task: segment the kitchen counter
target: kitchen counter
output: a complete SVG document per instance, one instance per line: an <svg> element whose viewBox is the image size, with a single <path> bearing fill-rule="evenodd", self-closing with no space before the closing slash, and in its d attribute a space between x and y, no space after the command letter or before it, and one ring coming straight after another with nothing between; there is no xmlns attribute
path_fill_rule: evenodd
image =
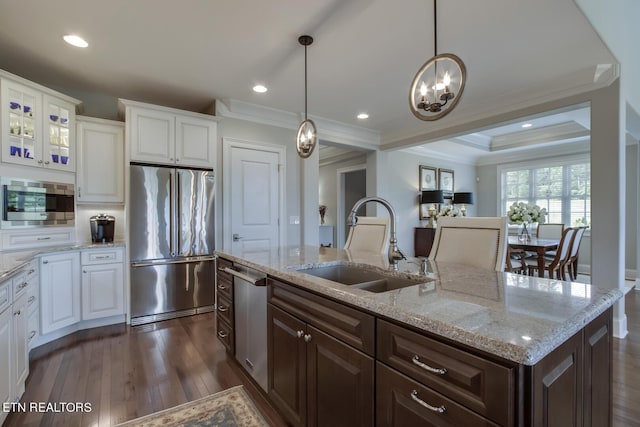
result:
<svg viewBox="0 0 640 427"><path fill-rule="evenodd" d="M79 250L86 249L112 247L125 247L125 241L116 241L112 243L95 243L89 242L81 243L77 243L73 245L53 246L44 247L40 249L36 249L16 251L0 251L0 280L10 275L21 268L35 257L44 253L52 253L62 251Z"/></svg>
<svg viewBox="0 0 640 427"><path fill-rule="evenodd" d="M429 263L427 275L419 275L420 260L415 258L400 262L398 272L387 272L396 275L424 279L424 283L380 293L372 293L306 274L298 270L315 266L345 263L370 266L370 268L388 270L386 256L368 253L358 253L341 249L307 246L274 248L266 251L215 251L222 257L262 271L276 278L290 282L300 287L364 309L382 317L394 320L520 364L534 365L615 303L623 294L621 290L556 280L483 270L453 263Z"/></svg>

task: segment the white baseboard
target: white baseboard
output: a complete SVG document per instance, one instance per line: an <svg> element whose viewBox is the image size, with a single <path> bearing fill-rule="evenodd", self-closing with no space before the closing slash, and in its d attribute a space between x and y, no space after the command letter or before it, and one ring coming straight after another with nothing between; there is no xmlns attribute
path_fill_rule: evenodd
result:
<svg viewBox="0 0 640 427"><path fill-rule="evenodd" d="M80 330L88 329L122 323L126 322L126 315L118 315L109 317L78 322L78 323L60 329L47 334L34 337L34 342L30 349L33 349L50 342Z"/></svg>

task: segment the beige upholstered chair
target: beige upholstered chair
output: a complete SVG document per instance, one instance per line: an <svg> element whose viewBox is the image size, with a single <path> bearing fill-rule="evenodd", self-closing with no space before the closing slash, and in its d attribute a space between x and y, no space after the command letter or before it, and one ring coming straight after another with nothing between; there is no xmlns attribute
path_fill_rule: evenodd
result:
<svg viewBox="0 0 640 427"><path fill-rule="evenodd" d="M537 231L537 237L541 239L555 239L559 240L562 236L564 228L564 224L560 223L544 223L538 224Z"/></svg>
<svg viewBox="0 0 640 427"><path fill-rule="evenodd" d="M507 217L477 217L471 218L449 217L442 217L439 221L429 259L436 261L454 262L497 271L504 271L507 251Z"/></svg>
<svg viewBox="0 0 640 427"><path fill-rule="evenodd" d="M351 227L344 248L353 251L381 253L387 254L389 245L389 217L371 217L357 216L357 225Z"/></svg>

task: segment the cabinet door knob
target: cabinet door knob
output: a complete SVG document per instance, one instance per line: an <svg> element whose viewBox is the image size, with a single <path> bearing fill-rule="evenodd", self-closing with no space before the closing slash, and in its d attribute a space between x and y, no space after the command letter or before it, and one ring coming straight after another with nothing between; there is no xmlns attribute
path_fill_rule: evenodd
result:
<svg viewBox="0 0 640 427"><path fill-rule="evenodd" d="M45 161L44 164L47 165L51 163L49 161Z"/></svg>
<svg viewBox="0 0 640 427"><path fill-rule="evenodd" d="M219 337L224 339L224 337L225 339L228 335L229 334L223 331L219 331L218 334Z"/></svg>
<svg viewBox="0 0 640 427"><path fill-rule="evenodd" d="M434 412L440 413L444 413L447 409L442 405L438 407L430 405L418 397L418 393L417 390L413 390L410 396L412 400L416 402L422 406Z"/></svg>
<svg viewBox="0 0 640 427"><path fill-rule="evenodd" d="M48 264L48 261L47 260L43 260L42 263L44 264Z"/></svg>
<svg viewBox="0 0 640 427"><path fill-rule="evenodd" d="M82 270L84 271L82 272L86 274L88 272L86 270Z"/></svg>
<svg viewBox="0 0 640 427"><path fill-rule="evenodd" d="M304 331L302 330L298 330L297 332L297 336L298 338L302 338L304 335Z"/></svg>
<svg viewBox="0 0 640 427"><path fill-rule="evenodd" d="M37 160L39 161L36 163L41 164L43 163L43 160Z"/></svg>
<svg viewBox="0 0 640 427"><path fill-rule="evenodd" d="M228 308L224 306L220 305L218 308L219 311L222 312L227 312L228 310Z"/></svg>
<svg viewBox="0 0 640 427"><path fill-rule="evenodd" d="M224 285L220 284L219 286L218 284L218 289L223 290L227 289L228 288Z"/></svg>
<svg viewBox="0 0 640 427"><path fill-rule="evenodd" d="M312 337L310 334L306 334L305 336L304 334L304 338L305 342L309 343L311 341Z"/></svg>

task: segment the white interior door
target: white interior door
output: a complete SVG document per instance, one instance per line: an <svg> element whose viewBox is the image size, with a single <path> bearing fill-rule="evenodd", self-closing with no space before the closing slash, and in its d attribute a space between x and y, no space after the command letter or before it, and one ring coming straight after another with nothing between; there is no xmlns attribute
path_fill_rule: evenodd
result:
<svg viewBox="0 0 640 427"><path fill-rule="evenodd" d="M280 245L280 216L281 196L279 169L281 153L277 150L265 149L247 144L231 143L224 147L228 159L224 162L231 169L225 175L230 180L226 183L225 204L230 208L226 216L228 220L224 226L225 234L224 238L226 247L231 247L232 251L241 250L245 252L260 251Z"/></svg>

